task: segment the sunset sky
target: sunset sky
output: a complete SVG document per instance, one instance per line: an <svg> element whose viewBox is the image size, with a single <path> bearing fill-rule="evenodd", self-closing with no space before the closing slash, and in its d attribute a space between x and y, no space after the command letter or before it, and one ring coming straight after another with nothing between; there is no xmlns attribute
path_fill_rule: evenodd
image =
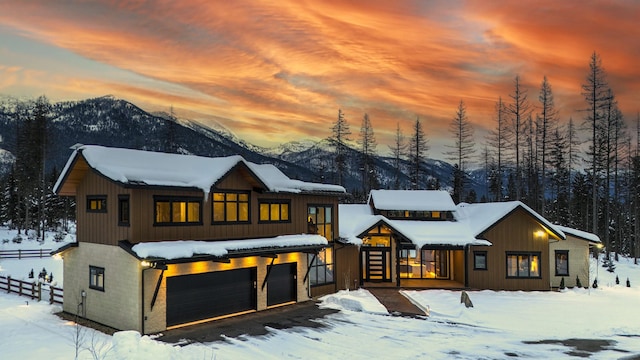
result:
<svg viewBox="0 0 640 360"><path fill-rule="evenodd" d="M172 1L100 1L0 0L0 94L21 97L47 96L52 101L85 99L109 94L132 102L148 111L168 110L172 105L177 116L203 122L218 122L241 138L256 145L271 146L293 140L326 138L340 108L345 114L355 141L364 114L368 112L382 153L387 153L398 123L407 136L417 116L422 118L431 149L426 155L442 159L443 145L453 143L447 128L461 99L466 103L469 120L474 124L478 144L483 143L487 130L493 128L494 105L499 96L508 101L516 74L520 76L532 105L538 105L538 91L544 75L549 78L562 122L571 116L581 124L586 105L580 87L586 77L590 54L598 52L628 124L634 123L640 107L640 3L635 1L392 1L384 0Z"/></svg>

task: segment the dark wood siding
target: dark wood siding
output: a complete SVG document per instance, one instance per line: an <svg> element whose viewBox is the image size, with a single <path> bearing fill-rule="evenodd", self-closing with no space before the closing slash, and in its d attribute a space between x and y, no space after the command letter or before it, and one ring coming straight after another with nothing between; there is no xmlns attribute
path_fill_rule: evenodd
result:
<svg viewBox="0 0 640 360"><path fill-rule="evenodd" d="M79 184L76 194L77 232L77 237L78 241L89 242L111 245L116 245L119 240L130 239L130 232L132 227L118 226L118 195L126 194L130 194L130 190L126 189L98 174L94 171L90 170L86 174L84 178ZM102 195L106 196L107 206L107 212L88 212L86 206L87 196ZM135 218L132 217L132 225ZM132 210L136 207L132 206Z"/></svg>
<svg viewBox="0 0 640 360"><path fill-rule="evenodd" d="M493 246L472 246L467 257L467 264L469 279L469 288L501 290L550 290L549 261L549 236L554 240L558 240L554 235L547 233L543 227L525 210L518 208L484 234L484 238L491 242ZM506 252L540 252L540 266L541 278L506 278ZM487 270L473 270L473 250L487 251ZM545 231L543 236L535 235L539 231Z"/></svg>
<svg viewBox="0 0 640 360"><path fill-rule="evenodd" d="M338 196L305 195L286 193L268 193L254 187L257 183L248 177L245 169L238 168L223 179L214 190L234 191L250 191L250 224L212 224L212 202L210 192L206 197L202 191L135 187L127 188L102 176L94 171L89 171L79 185L77 191L78 240L103 244L116 245L121 240L128 240L133 243L155 241L180 240L228 240L271 237L290 234L307 233L307 208L309 204L328 204L333 206L333 234L335 240L339 231L337 222L338 216ZM202 199L202 225L192 225L158 226L154 225L154 196L198 197ZM259 199L272 200L290 200L291 222L259 223ZM107 213L86 213L86 195L107 195ZM130 226L118 226L118 195L130 195Z"/></svg>

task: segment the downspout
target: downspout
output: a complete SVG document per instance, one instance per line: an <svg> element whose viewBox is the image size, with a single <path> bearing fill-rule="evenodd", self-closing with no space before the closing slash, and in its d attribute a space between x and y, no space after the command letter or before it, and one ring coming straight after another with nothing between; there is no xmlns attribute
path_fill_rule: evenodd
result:
<svg viewBox="0 0 640 360"><path fill-rule="evenodd" d="M470 250L470 245L468 244L465 245L464 256L464 284L465 288L469 288L468 273L468 253Z"/></svg>

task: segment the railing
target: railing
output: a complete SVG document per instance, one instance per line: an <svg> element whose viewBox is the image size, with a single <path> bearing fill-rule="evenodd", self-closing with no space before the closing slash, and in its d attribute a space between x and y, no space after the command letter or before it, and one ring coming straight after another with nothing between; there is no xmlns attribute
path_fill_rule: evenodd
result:
<svg viewBox="0 0 640 360"><path fill-rule="evenodd" d="M40 258L51 257L50 252L51 254L52 249L45 249L25 250L20 249L16 250L0 250L0 259L4 258L5 259L13 259L34 258Z"/></svg>
<svg viewBox="0 0 640 360"><path fill-rule="evenodd" d="M11 278L10 276L0 276L0 290L4 290L8 293L15 293L20 296L24 296L41 301L43 296L43 292L49 292L48 299L50 304L58 304L62 305L63 297L63 289L50 285L39 282L28 282Z"/></svg>

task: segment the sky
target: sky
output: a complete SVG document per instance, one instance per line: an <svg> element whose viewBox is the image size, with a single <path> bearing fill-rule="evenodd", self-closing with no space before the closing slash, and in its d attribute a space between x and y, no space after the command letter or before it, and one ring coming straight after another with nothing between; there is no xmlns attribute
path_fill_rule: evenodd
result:
<svg viewBox="0 0 640 360"><path fill-rule="evenodd" d="M494 106L499 97L508 101L517 74L533 106L537 106L540 85L545 75L552 87L561 122L572 117L581 124L586 106L581 90L592 52L597 52L628 124L633 124L640 109L640 26L636 25L640 14L640 3L633 1L483 1L289 0L267 1L98 1L0 0L0 95L30 98L45 95L52 101L79 100L106 95L128 100L148 111L173 111L177 116L210 125L218 123L249 143L269 147L293 140L327 138L341 108L351 128L351 139L356 141L365 112L370 117L380 153L388 153L398 125L406 136L419 116L431 147L426 156L440 159L453 142L449 127L460 101L465 101L469 121L474 125L476 144L480 147L488 130L494 128Z"/></svg>

